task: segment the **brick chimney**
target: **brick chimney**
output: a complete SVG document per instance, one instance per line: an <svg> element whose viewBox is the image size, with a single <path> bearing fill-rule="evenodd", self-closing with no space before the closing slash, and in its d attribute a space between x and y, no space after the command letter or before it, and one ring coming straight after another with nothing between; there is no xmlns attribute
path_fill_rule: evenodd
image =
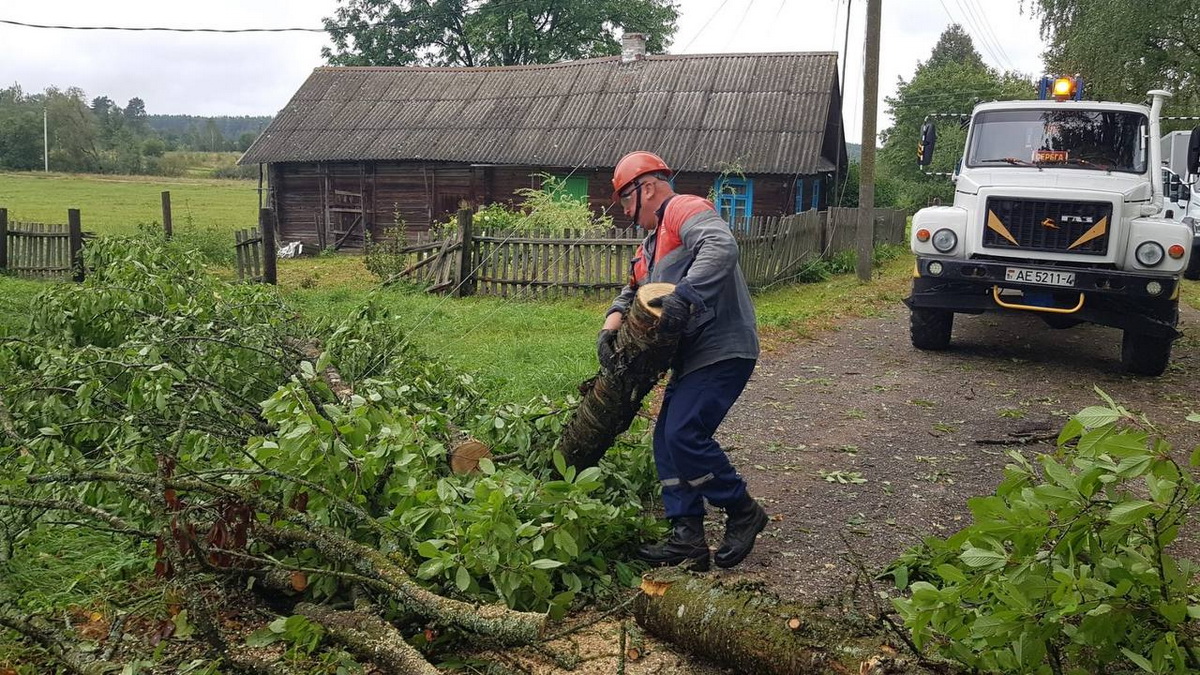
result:
<svg viewBox="0 0 1200 675"><path fill-rule="evenodd" d="M641 33L625 33L622 38L622 63L628 63L644 59L646 55L646 35Z"/></svg>

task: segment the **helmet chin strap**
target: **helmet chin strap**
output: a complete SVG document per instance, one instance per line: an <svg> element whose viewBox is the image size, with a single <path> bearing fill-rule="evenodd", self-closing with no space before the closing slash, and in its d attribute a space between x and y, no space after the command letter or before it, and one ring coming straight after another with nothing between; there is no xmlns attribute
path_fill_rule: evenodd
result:
<svg viewBox="0 0 1200 675"><path fill-rule="evenodd" d="M635 226L639 225L640 214L642 207L642 184L639 184L635 187L636 197L635 213L633 215L633 222Z"/></svg>

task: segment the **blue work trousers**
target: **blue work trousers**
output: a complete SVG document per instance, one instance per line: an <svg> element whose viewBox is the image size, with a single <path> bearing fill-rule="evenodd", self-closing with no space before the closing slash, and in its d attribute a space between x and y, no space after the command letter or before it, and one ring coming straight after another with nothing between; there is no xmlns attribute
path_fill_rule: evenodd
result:
<svg viewBox="0 0 1200 675"><path fill-rule="evenodd" d="M739 358L720 361L687 374L681 378L672 378L666 389L654 432L653 445L656 467L661 484L665 515L668 519L705 515L704 499L717 508L740 502L747 493L745 484L713 435L744 388L756 364L756 360Z"/></svg>

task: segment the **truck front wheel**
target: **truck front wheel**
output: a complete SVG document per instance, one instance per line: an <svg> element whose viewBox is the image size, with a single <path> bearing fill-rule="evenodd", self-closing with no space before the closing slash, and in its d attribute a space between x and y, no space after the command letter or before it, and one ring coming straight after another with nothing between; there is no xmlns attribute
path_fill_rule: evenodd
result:
<svg viewBox="0 0 1200 675"><path fill-rule="evenodd" d="M1123 368L1128 372L1133 374L1151 376L1159 376L1164 372L1169 361L1172 344L1172 338L1135 333L1127 330L1123 334L1121 358Z"/></svg>
<svg viewBox="0 0 1200 675"><path fill-rule="evenodd" d="M950 311L924 308L911 308L910 313L910 334L912 345L918 349L935 351L947 349L950 342L953 323L954 313Z"/></svg>

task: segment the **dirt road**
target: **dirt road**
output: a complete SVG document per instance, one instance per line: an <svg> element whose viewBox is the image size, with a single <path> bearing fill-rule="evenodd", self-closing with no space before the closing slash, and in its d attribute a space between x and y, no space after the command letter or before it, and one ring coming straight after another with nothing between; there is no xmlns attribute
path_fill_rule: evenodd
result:
<svg viewBox="0 0 1200 675"><path fill-rule="evenodd" d="M968 523L967 498L991 493L1000 480L1010 447L1029 454L1053 451L1054 437L1071 414L1100 402L1092 387L1099 387L1127 408L1143 413L1165 430L1176 447L1190 449L1200 442L1200 424L1187 423L1184 416L1200 409L1200 312L1185 307L1170 367L1161 378L1141 378L1122 374L1119 361L1121 336L1118 330L1092 326L1053 331L1035 317L1012 315L957 316L951 350L939 353L917 351L909 345L907 309L898 305L875 317L851 320L836 330L764 355L747 390L718 433L737 466L773 517L754 552L736 572L759 579L783 598L812 600L841 593L854 573L847 552L861 556L871 570L879 568L926 535L948 535ZM713 518L710 540L719 538L720 518Z"/></svg>

